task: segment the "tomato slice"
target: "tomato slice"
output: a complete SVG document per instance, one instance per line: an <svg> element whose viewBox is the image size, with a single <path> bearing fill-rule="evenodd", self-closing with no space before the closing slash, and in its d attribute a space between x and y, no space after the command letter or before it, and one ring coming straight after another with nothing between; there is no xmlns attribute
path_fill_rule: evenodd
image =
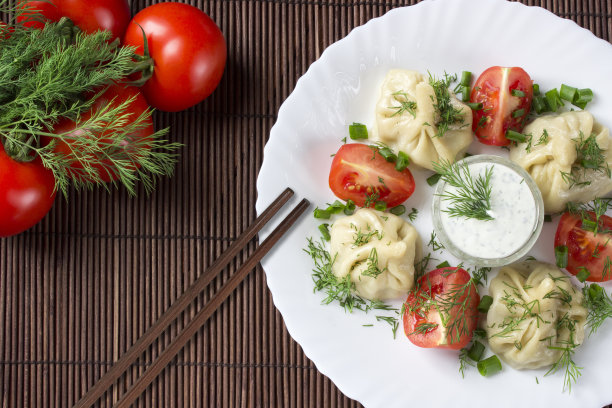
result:
<svg viewBox="0 0 612 408"><path fill-rule="evenodd" d="M493 66L484 71L477 80L472 90L470 100L474 103L483 103L483 110L473 110L473 130L481 143L500 146L508 145L511 141L506 138L506 131L510 129L518 132L522 131L528 114L530 110L533 93L532 87L533 83L530 77L521 67L505 67Z"/></svg>
<svg viewBox="0 0 612 408"><path fill-rule="evenodd" d="M402 203L411 196L415 188L413 176L407 168L401 171L396 171L394 163L386 161L379 152L377 147L357 143L355 144L344 144L335 155L332 163L329 178L329 185L334 194L341 199L354 201L357 206L363 207L368 200L368 206L373 207L376 201L384 201L388 207L393 207Z"/></svg>
<svg viewBox="0 0 612 408"><path fill-rule="evenodd" d="M583 228L583 222L581 216L567 212L562 215L555 236L554 247L564 245L568 247L568 264L566 268L571 274L576 275L585 267L590 274L586 280L597 282L612 280L612 218L605 215L600 216L597 235ZM587 212L594 223L596 219L594 212Z"/></svg>
<svg viewBox="0 0 612 408"><path fill-rule="evenodd" d="M453 267L447 267L434 270L426 274L419 279L415 288L410 292L405 304L405 310L403 316L404 331L410 341L417 346L427 348L437 348L460 349L466 346L471 339L478 320L478 312L477 307L480 300L477 289L468 272L461 268Z"/></svg>

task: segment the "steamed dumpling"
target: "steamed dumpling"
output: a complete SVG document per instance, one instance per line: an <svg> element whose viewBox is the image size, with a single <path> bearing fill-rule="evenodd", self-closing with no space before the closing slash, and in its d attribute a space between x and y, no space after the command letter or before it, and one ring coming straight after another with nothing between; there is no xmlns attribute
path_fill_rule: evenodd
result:
<svg viewBox="0 0 612 408"><path fill-rule="evenodd" d="M612 153L610 137L608 129L595 121L591 113L583 110L538 118L524 128L523 134L531 135L531 146L527 152L528 142L520 143L510 149L510 159L528 171L542 192L546 213L563 211L567 202L588 202L609 192L612 188L612 179L607 169L612 163ZM592 134L602 155L599 169L587 169L582 166L583 154L579 153L580 147ZM575 177L574 184L568 178Z"/></svg>
<svg viewBox="0 0 612 408"><path fill-rule="evenodd" d="M342 278L350 274L350 280L354 282L357 294L365 298L383 300L405 296L414 284L415 260L420 259L421 251L420 238L416 230L410 223L395 215L370 209L360 209L353 214L334 222L331 228L331 256L335 258L332 269L335 276Z"/></svg>
<svg viewBox="0 0 612 408"><path fill-rule="evenodd" d="M548 366L558 361L563 351L553 347L565 348L576 346L583 342L587 310L582 306L583 298L581 291L575 289L567 276L555 266L537 261L530 261L503 267L496 278L491 281L489 292L494 299L487 315L487 333L491 350L513 367L519 369L533 369Z"/></svg>
<svg viewBox="0 0 612 408"><path fill-rule="evenodd" d="M435 93L427 78L415 71L395 69L388 72L381 89L380 97L376 106L376 130L371 139L384 143L396 151L402 151L408 154L414 163L424 168L433 169L432 162L439 162L442 158L452 163L461 158L472 141L472 114L470 108L456 99L451 93L451 105L460 111L463 120L449 126L448 130L439 138L436 124L439 120L439 113L435 107L436 101Z"/></svg>

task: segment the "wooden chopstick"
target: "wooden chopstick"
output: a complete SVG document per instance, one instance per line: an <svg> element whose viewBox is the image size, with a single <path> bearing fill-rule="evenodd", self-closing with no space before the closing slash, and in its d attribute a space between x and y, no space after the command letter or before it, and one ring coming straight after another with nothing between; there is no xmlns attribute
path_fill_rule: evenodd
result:
<svg viewBox="0 0 612 408"><path fill-rule="evenodd" d="M283 206L295 193L287 187L277 198L228 248L210 267L199 276L196 280L121 357L76 404L74 408L91 407L137 359L194 300L206 287L227 265Z"/></svg>
<svg viewBox="0 0 612 408"><path fill-rule="evenodd" d="M206 305L176 337L170 344L145 371L141 377L128 390L116 404L114 408L129 408L150 384L164 369L203 325L214 312L244 279L272 247L297 220L309 205L308 200L303 199L298 205L264 241L254 252L247 261L222 287Z"/></svg>

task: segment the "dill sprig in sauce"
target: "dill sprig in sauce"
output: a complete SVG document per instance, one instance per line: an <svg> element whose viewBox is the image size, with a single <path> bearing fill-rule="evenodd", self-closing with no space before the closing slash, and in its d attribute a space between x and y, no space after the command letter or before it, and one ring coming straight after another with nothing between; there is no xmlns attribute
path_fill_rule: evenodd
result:
<svg viewBox="0 0 612 408"><path fill-rule="evenodd" d="M455 192L446 192L441 195L442 199L450 202L449 207L443 211L448 213L452 217L460 217L471 218L486 221L495 219L491 216L491 195L492 191L491 182L493 167L487 168L484 175L479 175L473 179L467 164L455 163L452 164L448 161L442 159L439 163L433 162L434 171L441 175L441 179L449 185L457 189Z"/></svg>

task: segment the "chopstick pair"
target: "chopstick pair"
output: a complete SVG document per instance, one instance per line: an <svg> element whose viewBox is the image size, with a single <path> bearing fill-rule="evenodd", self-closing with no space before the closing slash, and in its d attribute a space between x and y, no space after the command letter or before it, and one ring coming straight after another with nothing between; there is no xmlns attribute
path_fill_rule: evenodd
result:
<svg viewBox="0 0 612 408"><path fill-rule="evenodd" d="M272 218L295 193L288 187L228 248L159 318L120 358L76 404L75 408L91 407L138 358L196 298L206 287ZM148 386L171 361L191 338L273 246L293 225L309 205L308 200L303 199L266 239L262 242L245 263L221 288L172 341L169 345L145 371L141 376L116 403L115 408L126 408L132 405Z"/></svg>

